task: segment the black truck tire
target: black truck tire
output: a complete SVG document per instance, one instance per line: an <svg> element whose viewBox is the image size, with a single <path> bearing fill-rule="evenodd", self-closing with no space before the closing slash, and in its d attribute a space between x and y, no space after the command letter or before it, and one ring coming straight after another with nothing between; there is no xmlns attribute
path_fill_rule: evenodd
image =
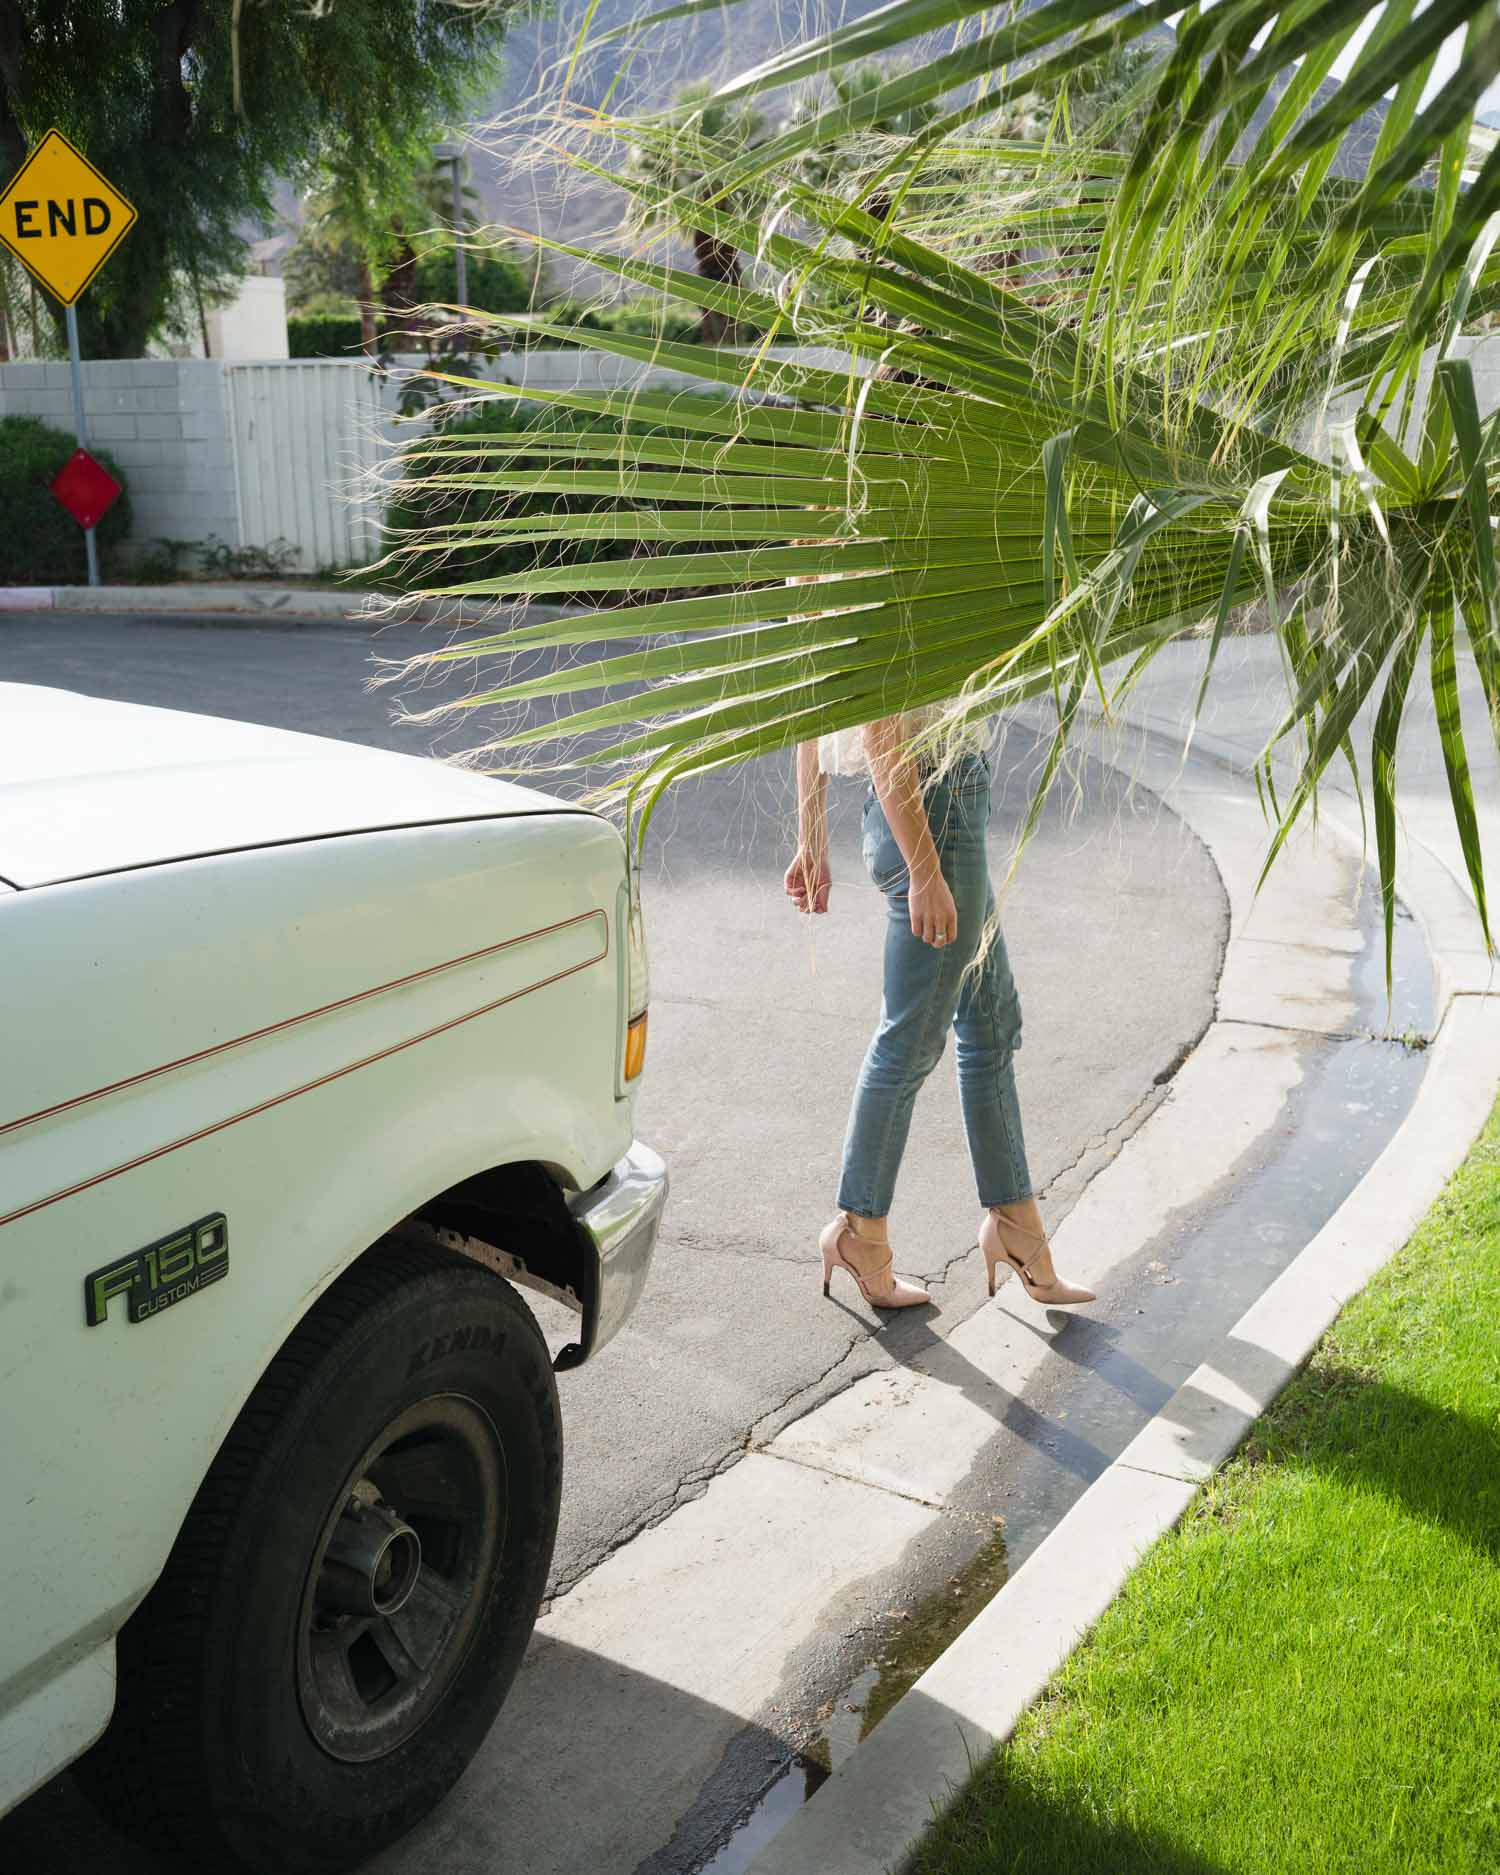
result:
<svg viewBox="0 0 1500 1875"><path fill-rule="evenodd" d="M233 1426L198 1492L161 1578L119 1635L119 1691L110 1730L79 1767L83 1783L120 1826L195 1870L311 1875L353 1867L407 1830L449 1791L483 1740L519 1667L544 1589L556 1531L561 1479L561 1419L547 1347L531 1314L510 1286L476 1264L391 1239L375 1247L322 1297L270 1365Z"/></svg>

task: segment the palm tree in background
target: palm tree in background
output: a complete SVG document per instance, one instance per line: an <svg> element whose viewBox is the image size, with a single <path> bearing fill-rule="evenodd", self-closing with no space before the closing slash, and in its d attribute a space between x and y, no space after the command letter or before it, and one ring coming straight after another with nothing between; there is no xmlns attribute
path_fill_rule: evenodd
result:
<svg viewBox="0 0 1500 1875"><path fill-rule="evenodd" d="M444 238L453 214L451 177L446 165L429 160L415 170L395 199L371 200L359 181L331 171L305 199L300 244L312 251L332 280L352 265L354 295L360 310L362 348L373 353L377 342L377 318L388 332L402 334L412 343L425 342L431 322L418 312L422 297L417 288L417 274L422 255ZM466 224L478 219L478 195L466 181L461 192ZM296 249L288 264L296 274Z"/></svg>
<svg viewBox="0 0 1500 1875"><path fill-rule="evenodd" d="M1169 43L1136 40L1109 49L1089 64L1063 78L1058 89L1067 116L1067 134L1074 139L1091 140L1119 153L1131 149L1144 126L1156 79L1170 51Z"/></svg>
<svg viewBox="0 0 1500 1875"><path fill-rule="evenodd" d="M643 811L678 777L961 692L948 722L1036 698L1054 722L1032 824L1079 721L1117 703L1160 649L1189 630L1205 637L1204 696L1235 609L1259 601L1280 639L1289 680L1285 715L1263 756L1277 851L1334 759L1368 779L1389 942L1394 912L1396 754L1400 723L1417 686L1431 690L1463 855L1489 939L1482 859L1458 699L1459 658L1473 657L1494 735L1500 722L1500 593L1492 517L1500 490L1500 420L1482 418L1466 341L1500 306L1500 148L1471 146L1474 104L1500 73L1500 9L1389 4L1360 44L1366 9L1226 0L1184 18L1176 41L1089 122L1091 79L1173 14L1169 6L1054 0L1001 19L961 0L943 18L976 17L962 43L831 95L763 137L727 137L681 188L667 171L618 166L643 215L665 214L690 191L695 232L717 252L756 252L772 290L601 255L600 266L784 336L830 338L853 362L848 371L588 332L583 343L683 370L733 400L717 408L664 392L553 393L556 402L638 421L596 446L597 537L711 542L711 549L608 564L615 589L664 592L636 609L520 626L479 642L501 680L478 702L563 697L560 717L499 736L490 748L525 760L541 744L588 763ZM778 90L856 66L901 13L893 7L777 54L706 100L724 124ZM874 132L902 111L922 118L855 177L798 175L811 152ZM1062 87L1084 104L1073 133L1014 139L992 133L1004 110ZM590 564L473 584L467 592L520 598L594 584ZM604 650L584 665L508 681L510 654L592 640ZM924 165L967 167L973 185L934 203L919 186ZM503 487L533 493L546 478L500 470ZM820 575L818 615L788 577ZM696 442L652 436L652 420L686 429ZM660 118L627 128L632 143L661 134Z"/></svg>
<svg viewBox="0 0 1500 1875"><path fill-rule="evenodd" d="M350 211L348 192L335 177L327 177L304 198L301 227L289 261L294 273L300 260L307 260L330 282L342 283L344 267L353 267L352 285L361 323L361 347L373 354L377 339L377 312L379 301L372 258L374 247L366 217Z"/></svg>
<svg viewBox="0 0 1500 1875"><path fill-rule="evenodd" d="M929 100L907 108L896 107L888 113L876 116L862 130L806 148L793 162L791 173L799 183L820 191L845 185L855 176L875 169L891 149L925 131L937 116L937 107ZM875 93L895 75L895 69L881 61L869 58L835 70L802 93L779 125L784 135L823 115L831 103L847 109ZM890 194L881 189L865 205L876 219L886 220L891 208Z"/></svg>
<svg viewBox="0 0 1500 1875"><path fill-rule="evenodd" d="M659 121L643 128L628 150L629 177L640 186L632 191L633 223L637 229L672 228L688 235L699 277L718 288L738 290L743 278L743 258L737 246L708 227L699 211L704 198L713 192L713 179L727 161L738 160L752 151L765 132L765 118L754 107L716 102L705 83L680 87L668 112ZM698 334L704 345L732 344L739 333L734 317L717 303L706 303ZM742 191L738 203L743 213L752 211L763 190Z"/></svg>

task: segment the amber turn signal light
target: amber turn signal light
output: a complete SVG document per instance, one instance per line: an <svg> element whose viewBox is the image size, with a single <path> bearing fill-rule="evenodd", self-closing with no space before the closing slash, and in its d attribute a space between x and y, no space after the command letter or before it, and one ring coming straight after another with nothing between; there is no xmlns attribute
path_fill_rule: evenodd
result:
<svg viewBox="0 0 1500 1875"><path fill-rule="evenodd" d="M627 1082L635 1079L642 1073L645 1064L647 1041L647 1015L643 1013L630 1022L627 1029L624 1063L624 1078Z"/></svg>

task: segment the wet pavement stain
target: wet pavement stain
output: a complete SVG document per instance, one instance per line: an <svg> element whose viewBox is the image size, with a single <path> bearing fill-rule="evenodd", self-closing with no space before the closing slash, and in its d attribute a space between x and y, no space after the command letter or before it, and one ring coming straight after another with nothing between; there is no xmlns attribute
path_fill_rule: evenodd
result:
<svg viewBox="0 0 1500 1875"><path fill-rule="evenodd" d="M709 1857L696 1865L697 1875L740 1875L810 1797L1002 1588L1010 1573L1002 1518L993 1517L993 1532L969 1562L941 1587L913 1605L893 1608L884 1616L867 1665L820 1714L821 1730L777 1772L759 1796L737 1819Z"/></svg>
<svg viewBox="0 0 1500 1875"><path fill-rule="evenodd" d="M698 1875L740 1875L797 1811L814 1795L828 1777L828 1769L801 1753L792 1757L758 1800L754 1807L734 1825L731 1833L709 1860L699 1865Z"/></svg>
<svg viewBox="0 0 1500 1875"><path fill-rule="evenodd" d="M804 1757L833 1771L842 1762L1003 1587L1011 1572L1002 1517L994 1516L995 1531L970 1561L942 1586L911 1607L892 1610L885 1623L886 1633L870 1663L830 1706L821 1738L805 1749Z"/></svg>

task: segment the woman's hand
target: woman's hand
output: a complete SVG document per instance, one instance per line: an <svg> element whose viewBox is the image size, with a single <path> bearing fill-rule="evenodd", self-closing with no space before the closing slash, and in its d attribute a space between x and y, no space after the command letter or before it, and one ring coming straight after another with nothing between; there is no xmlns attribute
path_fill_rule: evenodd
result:
<svg viewBox="0 0 1500 1875"><path fill-rule="evenodd" d="M938 948L951 944L957 939L957 913L954 897L936 863L926 869L920 883L914 878L910 881L908 893L910 923L913 934L922 941Z"/></svg>
<svg viewBox="0 0 1500 1875"><path fill-rule="evenodd" d="M816 849L800 844L784 876L784 889L799 912L822 913L827 912L831 886L831 872L826 848Z"/></svg>

